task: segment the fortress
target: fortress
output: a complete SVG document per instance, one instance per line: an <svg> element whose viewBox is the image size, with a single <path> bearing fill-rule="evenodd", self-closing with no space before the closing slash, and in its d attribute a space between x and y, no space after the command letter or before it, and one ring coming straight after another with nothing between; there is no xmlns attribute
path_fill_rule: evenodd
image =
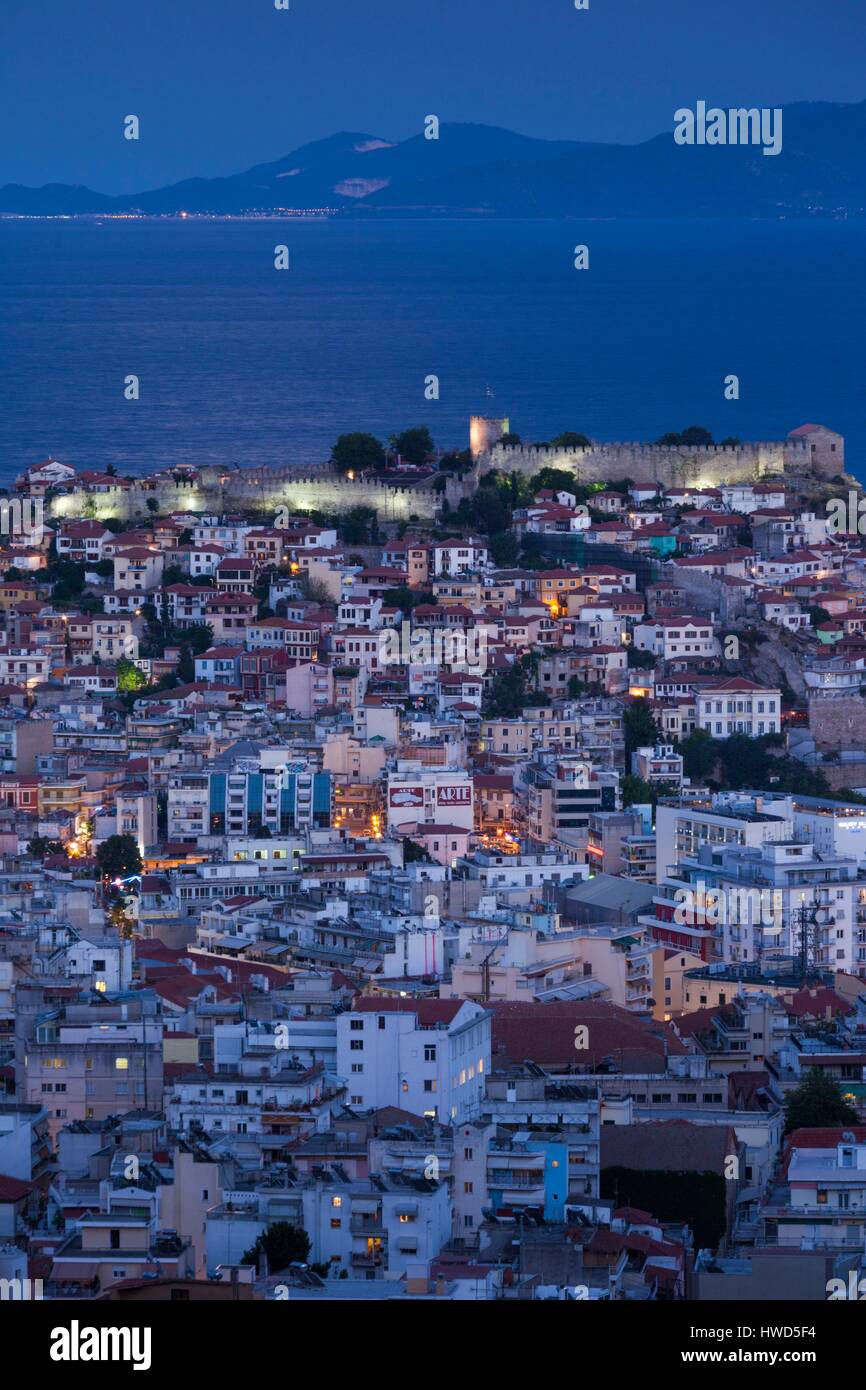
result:
<svg viewBox="0 0 866 1390"><path fill-rule="evenodd" d="M472 452L482 472L492 469L529 476L548 466L574 472L576 482L613 482L627 477L636 482L655 482L662 486L717 486L722 483L755 481L774 475L810 476L827 482L845 472L844 437L820 425L806 424L791 431L783 441L746 442L735 445L684 446L637 443L597 443L575 448L501 445L498 441L509 428L509 421L474 417L469 428Z"/></svg>
<svg viewBox="0 0 866 1390"><path fill-rule="evenodd" d="M328 464L318 468L232 469L207 465L192 475L169 471L128 482L107 479L96 486L74 485L53 498L48 509L53 518L89 516L95 519L147 517L149 500L155 501L159 513L183 511L223 514L234 511L274 512L280 507L343 515L355 506L374 508L382 522L414 521L432 523L441 512L444 498L452 509L474 492L482 474L491 470L530 476L547 466L573 472L576 482L613 482L624 478L666 486L715 486L725 482L742 482L782 475L828 481L845 472L843 436L814 423L794 428L783 441L702 446L658 445L643 443L594 443L578 448L501 444L501 436L509 430L509 420L475 416L470 420L470 448L474 466L461 478L452 473L350 479Z"/></svg>

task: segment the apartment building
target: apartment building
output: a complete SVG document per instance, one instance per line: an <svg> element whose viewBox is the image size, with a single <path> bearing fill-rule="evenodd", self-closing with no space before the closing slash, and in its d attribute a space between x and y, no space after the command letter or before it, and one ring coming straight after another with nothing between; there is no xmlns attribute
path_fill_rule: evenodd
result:
<svg viewBox="0 0 866 1390"><path fill-rule="evenodd" d="M418 1114L427 1114L448 1123L471 1119L477 1112L490 1064L490 1018L482 1007L467 1000L416 1000L367 997L355 1000L352 1010L337 1019L337 1043L338 1073L347 1083L350 1106L374 1110L390 1105Z"/></svg>
<svg viewBox="0 0 866 1390"><path fill-rule="evenodd" d="M781 690L764 687L742 677L735 677L705 685L697 690L695 695L696 725L716 738L727 738L735 734L743 734L752 737L781 732Z"/></svg>

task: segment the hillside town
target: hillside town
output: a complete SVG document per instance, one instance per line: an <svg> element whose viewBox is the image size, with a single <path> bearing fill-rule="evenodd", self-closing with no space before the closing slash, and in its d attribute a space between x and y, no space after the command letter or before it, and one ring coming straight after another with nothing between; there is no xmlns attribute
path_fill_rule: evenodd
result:
<svg viewBox="0 0 866 1390"><path fill-rule="evenodd" d="M843 1296L866 1275L866 558L859 486L845 471L841 437L815 423L794 428L785 447L796 468L668 483L691 449L716 448L699 426L657 442L655 475L616 478L556 465L557 451L591 449L578 433L522 453L554 460L532 472L505 471L518 437L492 422L479 447L448 454L416 428L383 445L363 434L338 439L332 464L352 505L333 511L303 506L287 482L283 505L201 510L194 469L134 480L47 460L26 467L0 504L0 1274L45 1300L287 1300L820 1301ZM413 478L438 505L433 517L411 512ZM392 488L401 510L368 504Z"/></svg>

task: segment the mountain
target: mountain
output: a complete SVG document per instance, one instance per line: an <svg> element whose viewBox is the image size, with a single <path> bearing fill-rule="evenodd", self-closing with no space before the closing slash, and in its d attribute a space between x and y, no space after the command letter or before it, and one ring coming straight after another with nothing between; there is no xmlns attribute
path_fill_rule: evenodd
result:
<svg viewBox="0 0 866 1390"><path fill-rule="evenodd" d="M767 156L759 146L677 145L671 131L640 144L628 146L539 140L499 128L472 124L442 124L437 141L420 134L399 143L359 132L343 132L298 148L282 158L225 178L193 179L133 195L114 197L77 185L50 184L38 189L10 184L0 188L0 214L58 215L133 212L168 214L182 211L233 214L298 209L332 209L344 216L434 217L438 216L627 217L859 215L866 213L866 104L800 103L784 108L782 150Z"/></svg>

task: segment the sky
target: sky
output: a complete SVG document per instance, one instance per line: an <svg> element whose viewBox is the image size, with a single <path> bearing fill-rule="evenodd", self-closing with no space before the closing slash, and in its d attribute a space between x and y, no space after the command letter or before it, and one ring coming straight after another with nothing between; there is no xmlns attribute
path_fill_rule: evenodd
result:
<svg viewBox="0 0 866 1390"><path fill-rule="evenodd" d="M111 194L140 191L188 177L227 175L285 155L300 145L343 129L399 140L421 131L425 116L501 125L533 136L633 143L672 128L673 111L703 98L710 104L776 106L802 100L866 100L866 0L589 0L589 9L576 10L574 0L289 0L289 10L276 10L273 0L0 0L0 183L80 183ZM124 116L139 116L140 140L123 139Z"/></svg>

